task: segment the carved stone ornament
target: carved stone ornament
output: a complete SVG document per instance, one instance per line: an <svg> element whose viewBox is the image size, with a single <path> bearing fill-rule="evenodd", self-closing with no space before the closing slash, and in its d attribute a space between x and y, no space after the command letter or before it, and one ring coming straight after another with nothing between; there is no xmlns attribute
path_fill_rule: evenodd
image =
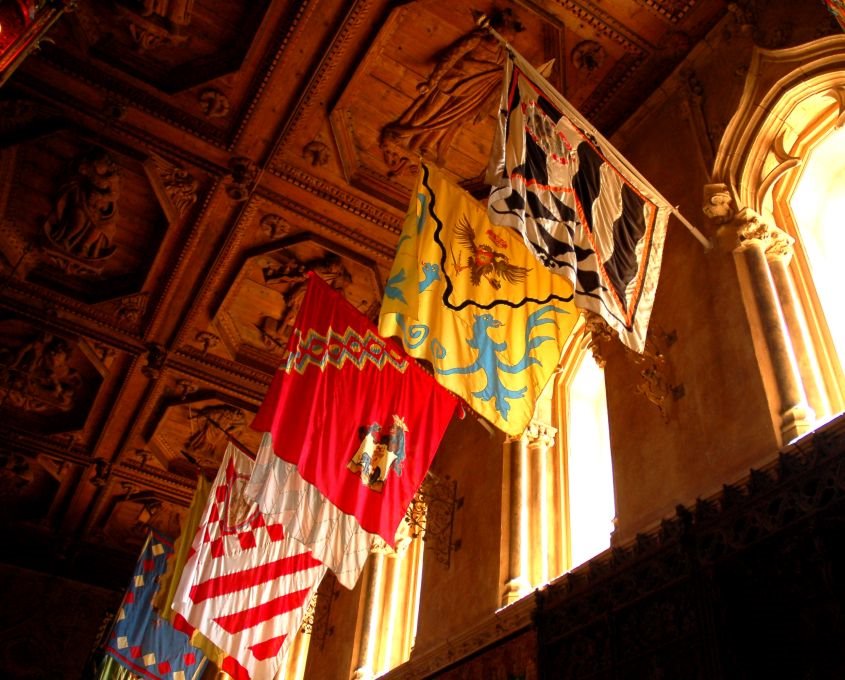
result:
<svg viewBox="0 0 845 680"><path fill-rule="evenodd" d="M189 455L201 466L212 466L216 464L214 455L218 444L225 440L225 433L236 435L240 433L246 424L246 417L243 411L236 407L225 404L219 404L204 407L196 411L191 411L188 417L192 424L192 434L184 441L184 447Z"/></svg>
<svg viewBox="0 0 845 680"><path fill-rule="evenodd" d="M734 15L736 22L739 27L741 32L746 35L751 35L756 26L756 14L753 5L752 0L737 0L739 1L727 3L727 8L730 13Z"/></svg>
<svg viewBox="0 0 845 680"><path fill-rule="evenodd" d="M174 27L184 27L190 25L194 0L141 0L142 8L140 14L145 17L155 17Z"/></svg>
<svg viewBox="0 0 845 680"><path fill-rule="evenodd" d="M147 292L121 298L117 305L116 314L119 321L130 324L137 324L145 312L149 296Z"/></svg>
<svg viewBox="0 0 845 680"><path fill-rule="evenodd" d="M312 166L323 166L327 164L329 159L329 147L323 142L319 140L312 140L303 147L302 156L309 159Z"/></svg>
<svg viewBox="0 0 845 680"><path fill-rule="evenodd" d="M392 178L407 175L409 176L417 174L419 167L417 161L406 154L399 148L393 144L391 140L384 140L382 143L382 153L384 161L388 168L387 177Z"/></svg>
<svg viewBox="0 0 845 680"><path fill-rule="evenodd" d="M14 453L0 452L0 499L17 497L32 481L32 471L28 460L22 454Z"/></svg>
<svg viewBox="0 0 845 680"><path fill-rule="evenodd" d="M522 439L530 446L538 446L546 448L551 448L554 444L557 429L548 424L533 419L529 423L522 435Z"/></svg>
<svg viewBox="0 0 845 680"><path fill-rule="evenodd" d="M113 348L103 344L93 341L89 341L89 344L97 361L107 369L110 367L113 362L116 355L116 350Z"/></svg>
<svg viewBox="0 0 845 680"><path fill-rule="evenodd" d="M607 53L599 43L591 40L580 41L572 50L571 57L572 62L576 69L583 71L589 74L601 67L607 57Z"/></svg>
<svg viewBox="0 0 845 680"><path fill-rule="evenodd" d="M316 273L334 289L342 292L352 281L351 275L344 265L340 257L333 253L328 253L320 259L302 262L290 251L281 251L261 262L261 273L265 285L280 288L282 297L282 306L277 316L261 315L255 325L259 332L266 348L270 350L283 350L286 346L294 320L306 291L307 272L312 271Z"/></svg>
<svg viewBox="0 0 845 680"><path fill-rule="evenodd" d="M129 22L128 27L129 32L135 44L135 48L140 52L151 51L183 42L186 39L182 36L177 36L169 32L168 30L150 22L137 20Z"/></svg>
<svg viewBox="0 0 845 680"><path fill-rule="evenodd" d="M269 213L263 216L260 221L260 225L263 231L268 235L271 240L284 236L290 232L290 227L283 219L280 215Z"/></svg>
<svg viewBox="0 0 845 680"><path fill-rule="evenodd" d="M94 468L94 473L90 480L95 487L100 487L104 486L110 476L112 467L111 463L103 458L97 458L93 460Z"/></svg>
<svg viewBox="0 0 845 680"><path fill-rule="evenodd" d="M118 223L118 202L120 194L121 174L120 168L112 156L100 147L92 147L74 159L55 199L50 213L44 225L45 246L44 251L50 263L71 275L96 275L100 273L106 260L113 255L117 248L114 242Z"/></svg>
<svg viewBox="0 0 845 680"><path fill-rule="evenodd" d="M733 220L736 212L730 192L726 184L718 183L713 184L708 184L704 186L704 201L702 206L702 210L706 217L715 225L723 225Z"/></svg>
<svg viewBox="0 0 845 680"><path fill-rule="evenodd" d="M684 396L685 390L683 384L673 384L673 367L669 362L665 352L677 341L677 334L673 331L667 333L653 327L648 336L645 348L641 355L629 350L628 355L634 363L641 366L640 375L643 381L635 387L635 392L642 395L650 402L656 406L663 420L668 423L671 415L671 405Z"/></svg>
<svg viewBox="0 0 845 680"><path fill-rule="evenodd" d="M156 169L169 201L180 218L185 216L189 209L197 202L199 183L197 179L182 167L168 162L156 154L151 154L150 158Z"/></svg>
<svg viewBox="0 0 845 680"><path fill-rule="evenodd" d="M142 0L136 4L137 8L118 7L118 12L128 24L128 29L137 49L141 51L145 51L182 44L188 39L185 30L191 22L194 0Z"/></svg>
<svg viewBox="0 0 845 680"><path fill-rule="evenodd" d="M604 368L606 364L606 358L603 350L604 346L614 338L618 337L618 333L598 314L589 310L580 310L585 321L584 334L584 341L586 348L590 350L593 357L596 363L600 368Z"/></svg>
<svg viewBox="0 0 845 680"><path fill-rule="evenodd" d="M156 343L147 343L147 364L141 370L144 375L153 380L159 377L167 356L167 350L162 346Z"/></svg>
<svg viewBox="0 0 845 680"><path fill-rule="evenodd" d="M761 215L746 207L738 214L736 219L740 250L755 242L762 242L768 259L789 259L793 252L794 238L779 228L768 223Z"/></svg>
<svg viewBox="0 0 845 680"><path fill-rule="evenodd" d="M207 353L209 350L214 348L219 344L220 340L219 336L207 331L200 331L195 336L195 340L201 344L203 354Z"/></svg>
<svg viewBox="0 0 845 680"><path fill-rule="evenodd" d="M258 167L253 161L245 157L233 157L229 163L230 175L230 180L226 187L226 191L230 198L238 202L243 202L247 200L253 189L258 175Z"/></svg>
<svg viewBox="0 0 845 680"><path fill-rule="evenodd" d="M149 450L140 448L135 448L133 451L133 456L137 461L139 467L143 469L146 465L148 461L153 455Z"/></svg>
<svg viewBox="0 0 845 680"><path fill-rule="evenodd" d="M177 379L174 391L175 395L179 398L184 400L191 394L196 392L198 389L197 385L189 380L185 379Z"/></svg>
<svg viewBox="0 0 845 680"><path fill-rule="evenodd" d="M230 103L227 97L218 89L210 88L202 91L198 97L200 103L200 107L204 115L209 118L222 118L229 114L230 107Z"/></svg>

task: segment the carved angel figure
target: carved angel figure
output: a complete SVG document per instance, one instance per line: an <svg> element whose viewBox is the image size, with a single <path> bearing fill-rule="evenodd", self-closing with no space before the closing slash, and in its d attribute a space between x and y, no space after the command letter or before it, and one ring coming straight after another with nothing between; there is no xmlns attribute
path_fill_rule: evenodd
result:
<svg viewBox="0 0 845 680"><path fill-rule="evenodd" d="M441 162L452 140L462 125L468 121L479 122L487 110L487 104L497 96L501 86L503 51L485 29L477 28L456 41L446 49L426 81L417 86L418 95L400 118L384 127L381 136L382 145L391 142L402 142L411 150ZM490 13L490 25L507 38L524 29L507 8Z"/></svg>
<svg viewBox="0 0 845 680"><path fill-rule="evenodd" d="M97 260L105 259L114 253L116 247L113 242L118 218L118 201L120 189L120 169L112 157L102 148L94 147L75 160L72 173L61 189L45 225L45 234L51 243L71 255L84 259Z"/></svg>

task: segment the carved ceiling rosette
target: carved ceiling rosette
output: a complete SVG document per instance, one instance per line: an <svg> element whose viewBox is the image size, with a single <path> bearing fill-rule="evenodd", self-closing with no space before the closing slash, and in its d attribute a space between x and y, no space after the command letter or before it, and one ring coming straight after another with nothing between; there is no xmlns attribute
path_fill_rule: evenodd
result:
<svg viewBox="0 0 845 680"><path fill-rule="evenodd" d="M336 244L312 234L301 233L250 251L235 274L226 296L214 314L211 331L222 340L219 346L210 346L207 350L271 372L277 367L287 343L292 325L305 291L307 272L314 271L343 295L364 314L370 313L380 305L382 290L378 270L373 262Z"/></svg>

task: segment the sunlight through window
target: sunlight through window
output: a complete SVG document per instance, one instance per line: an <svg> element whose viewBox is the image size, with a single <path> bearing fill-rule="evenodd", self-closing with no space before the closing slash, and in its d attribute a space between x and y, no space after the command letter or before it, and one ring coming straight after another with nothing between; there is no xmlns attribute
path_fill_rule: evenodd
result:
<svg viewBox="0 0 845 680"><path fill-rule="evenodd" d="M790 203L800 231L801 238L812 273L820 303L823 308L836 351L840 358L845 357L845 308L841 300L841 291L845 278L842 273L841 254L845 248L845 127L831 132L809 155Z"/></svg>
<svg viewBox="0 0 845 680"><path fill-rule="evenodd" d="M572 567L578 566L609 547L615 513L606 398L603 370L586 356L581 362L568 387L568 464L571 559Z"/></svg>

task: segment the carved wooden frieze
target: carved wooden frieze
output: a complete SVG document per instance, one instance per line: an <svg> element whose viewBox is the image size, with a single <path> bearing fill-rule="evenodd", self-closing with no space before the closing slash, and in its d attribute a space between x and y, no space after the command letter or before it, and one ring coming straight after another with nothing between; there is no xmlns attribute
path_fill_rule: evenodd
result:
<svg viewBox="0 0 845 680"><path fill-rule="evenodd" d="M272 371L278 366L289 337L292 324L305 291L308 271L314 271L364 313L373 316L380 304L383 295L376 266L359 255L311 234L299 233L253 250L238 271L227 295L214 315L211 331L222 339L221 346L208 346L208 350L251 365Z"/></svg>
<svg viewBox="0 0 845 680"><path fill-rule="evenodd" d="M194 173L179 164L169 162L156 154L151 154L147 163L148 168L152 169L150 176L153 181L153 188L157 190L161 202L170 222L175 222L185 217L188 212L198 200L199 181Z"/></svg>

